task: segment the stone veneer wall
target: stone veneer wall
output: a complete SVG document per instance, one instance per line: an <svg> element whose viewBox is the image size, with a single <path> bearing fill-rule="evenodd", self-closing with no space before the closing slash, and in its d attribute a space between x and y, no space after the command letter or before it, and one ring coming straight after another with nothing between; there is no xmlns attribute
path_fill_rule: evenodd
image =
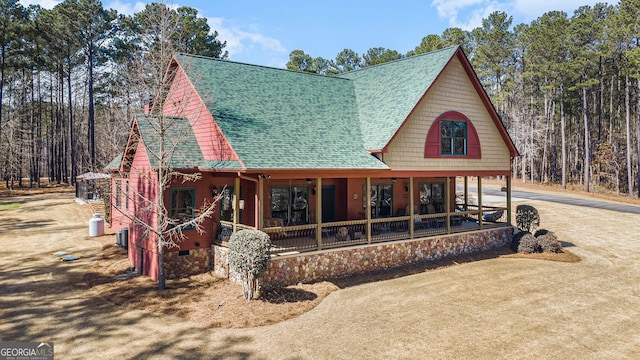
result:
<svg viewBox="0 0 640 360"><path fill-rule="evenodd" d="M212 249L210 248L191 249L189 255L184 255L180 256L178 251L173 251L165 253L164 260L164 271L166 279L175 279L206 272L211 270Z"/></svg>
<svg viewBox="0 0 640 360"><path fill-rule="evenodd" d="M445 257L477 252L510 245L513 233L513 227L505 227L485 230L476 232L446 235L437 237L407 240L403 241L366 245L347 248L333 249L272 258L270 266L262 281L263 286L267 287L292 285L297 283L344 276L389 268L401 265L439 259ZM238 281L237 275L230 271L228 264L228 249L214 245L214 272L220 275Z"/></svg>

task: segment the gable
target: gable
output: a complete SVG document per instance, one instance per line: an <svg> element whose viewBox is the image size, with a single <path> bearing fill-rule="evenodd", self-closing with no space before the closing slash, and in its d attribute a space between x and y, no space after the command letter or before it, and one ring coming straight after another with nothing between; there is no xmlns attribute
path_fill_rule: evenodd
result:
<svg viewBox="0 0 640 360"><path fill-rule="evenodd" d="M510 171L511 153L510 143L505 142L500 129L494 121L492 109L487 107L467 73L463 62L458 57L454 57L442 72L415 108L387 147L384 160L393 170L407 170L422 169L447 172L454 174L472 170L501 173ZM462 115L461 119L467 119L471 122L479 142L478 156L454 157L430 156L440 152L439 137L431 138L439 135L438 120L453 113Z"/></svg>
<svg viewBox="0 0 640 360"><path fill-rule="evenodd" d="M239 158L212 117L205 104L195 88L193 82L198 83L198 78L189 79L186 75L185 70L182 66L191 66L188 62L179 65L174 59L169 71L173 72L173 80L163 107L163 114L178 117L185 117L189 119L194 135L204 159L208 161L239 161Z"/></svg>
<svg viewBox="0 0 640 360"><path fill-rule="evenodd" d="M339 76L353 81L357 100L359 123L363 130L363 140L366 148L371 151L379 151L385 148L394 135L455 53L458 47L452 47L432 52L370 67L344 74Z"/></svg>

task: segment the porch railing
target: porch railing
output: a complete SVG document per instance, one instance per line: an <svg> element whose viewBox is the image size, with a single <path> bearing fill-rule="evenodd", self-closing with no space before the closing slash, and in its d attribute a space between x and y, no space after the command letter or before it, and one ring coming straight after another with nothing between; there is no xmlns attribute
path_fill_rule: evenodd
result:
<svg viewBox="0 0 640 360"><path fill-rule="evenodd" d="M318 224L270 227L261 229L269 235L273 243L272 254L282 255L286 254L371 243L386 242L411 239L411 216L396 217L372 219L369 227L367 220L358 220L327 223L321 224L318 238ZM472 231L488 228L506 226L507 208L486 206L481 209L476 205L468 205L464 208L448 213L413 215L413 238L418 238ZM250 226L221 221L222 230L220 234L220 242L224 243L234 231L242 229L255 229Z"/></svg>

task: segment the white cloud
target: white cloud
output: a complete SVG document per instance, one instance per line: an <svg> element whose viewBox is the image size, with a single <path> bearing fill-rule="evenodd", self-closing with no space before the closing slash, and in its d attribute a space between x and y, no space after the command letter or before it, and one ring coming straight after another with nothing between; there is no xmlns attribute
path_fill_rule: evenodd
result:
<svg viewBox="0 0 640 360"><path fill-rule="evenodd" d="M513 0L513 7L516 13L520 15L528 22L539 17L545 13L552 11L565 11L570 18L572 16L575 10L584 5L592 6L599 2L605 2L607 1L595 0L573 0L553 1L543 0L539 1L521 0Z"/></svg>
<svg viewBox="0 0 640 360"><path fill-rule="evenodd" d="M448 21L450 27L459 27L463 29L468 30L481 26L482 20L495 11L503 11L514 17L514 25L521 22L528 23L547 12L555 10L561 10L566 12L569 17L573 15L574 10L583 5L593 5L602 0L565 0L561 1L553 0L539 0L537 1L527 0L432 0L431 7L435 7L440 18Z"/></svg>
<svg viewBox="0 0 640 360"><path fill-rule="evenodd" d="M56 5L62 1L60 0L20 0L19 3L25 7L27 7L30 5L39 5L43 8L47 9L51 9Z"/></svg>
<svg viewBox="0 0 640 360"><path fill-rule="evenodd" d="M458 27L464 30L471 30L482 25L482 20L495 11L504 11L508 13L513 6L509 1L505 2L501 2L493 0L433 0L431 6L436 8L440 19L447 19L450 27Z"/></svg>
<svg viewBox="0 0 640 360"><path fill-rule="evenodd" d="M458 21L456 20L461 9L463 9L480 4L484 1L482 0L433 0L431 4L432 7L436 7L438 14L441 18L446 18L453 19L450 21Z"/></svg>
<svg viewBox="0 0 640 360"><path fill-rule="evenodd" d="M482 20L488 17L492 12L499 11L506 11L504 7L500 6L496 3L490 3L482 7L474 8L467 12L465 18L461 19L454 19L449 23L453 27L458 27L464 30L470 31L478 27L482 27Z"/></svg>
<svg viewBox="0 0 640 360"><path fill-rule="evenodd" d="M279 40L266 36L256 31L248 31L241 28L232 21L221 18L210 17L207 18L210 28L218 32L218 40L227 42L225 49L229 52L230 60L234 60L234 58L239 56L246 57L252 53L260 52L268 56L271 54L273 59L276 59L284 54L288 57L288 50L283 46ZM278 64L268 64L280 66L282 60L274 60Z"/></svg>
<svg viewBox="0 0 640 360"><path fill-rule="evenodd" d="M108 9L112 9L116 10L119 14L132 15L141 11L144 10L146 3L138 1L133 4L129 2L124 2L120 0L114 0L104 4L104 7Z"/></svg>

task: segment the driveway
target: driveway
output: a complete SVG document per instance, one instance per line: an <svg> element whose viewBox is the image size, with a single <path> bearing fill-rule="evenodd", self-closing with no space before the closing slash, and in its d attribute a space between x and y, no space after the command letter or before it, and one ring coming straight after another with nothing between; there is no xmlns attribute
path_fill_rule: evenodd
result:
<svg viewBox="0 0 640 360"><path fill-rule="evenodd" d="M99 244L87 236L90 211L72 201L70 195L31 196L20 209L0 212L0 327L0 341L54 341L56 359L156 359L312 359L395 358L418 359L472 358L491 359L635 359L640 348L640 248L638 242L640 223L635 214L535 200L526 201L539 209L543 227L556 232L569 249L584 260L577 263L561 263L528 259L496 258L444 268L395 279L351 287L334 292L315 309L297 318L270 326L248 329L220 329L200 328L176 317L121 309L95 298L82 284L82 276L101 249ZM61 250L80 255L80 261L66 263L51 254Z"/></svg>
<svg viewBox="0 0 640 360"><path fill-rule="evenodd" d="M596 208L635 214L640 214L640 206L620 203L616 202L591 199L575 196L567 196L556 193L547 193L518 190L512 190L512 201L535 200L549 202L553 202L583 207ZM505 198L505 194L499 187L493 186L483 186L483 196L486 195L493 197ZM477 186L469 186L469 191L473 192L477 192Z"/></svg>

